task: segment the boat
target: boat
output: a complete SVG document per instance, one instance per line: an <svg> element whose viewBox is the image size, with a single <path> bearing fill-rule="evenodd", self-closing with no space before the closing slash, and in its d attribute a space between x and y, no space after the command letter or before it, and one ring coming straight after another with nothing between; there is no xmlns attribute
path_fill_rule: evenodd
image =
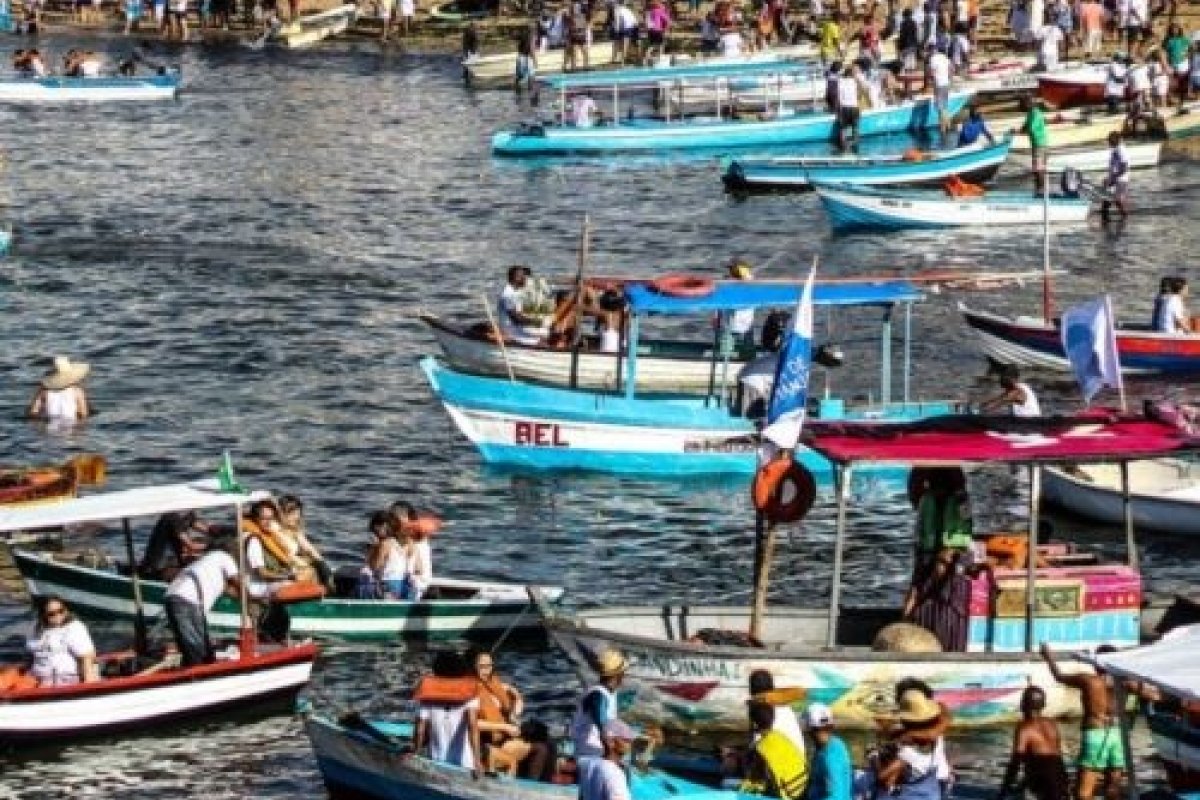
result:
<svg viewBox="0 0 1200 800"><path fill-rule="evenodd" d="M1133 523L1138 529L1177 535L1200 535L1200 469L1196 463L1185 459L1170 458L1131 462L1127 465ZM1113 525L1123 525L1125 517L1121 470L1113 465L1098 464L1046 469L1043 481L1043 493L1047 502L1081 517Z"/></svg>
<svg viewBox="0 0 1200 800"><path fill-rule="evenodd" d="M1103 172L1108 170L1111 151L1109 147L1084 147L1059 148L1055 147L1049 149L1047 155L1047 170L1052 173L1057 173L1067 169L1072 169L1082 172ZM1160 164L1164 145L1163 141L1126 141L1123 146L1131 169L1156 167ZM1024 171L1031 171L1030 161L1026 158L1021 158L1019 162Z"/></svg>
<svg viewBox="0 0 1200 800"><path fill-rule="evenodd" d="M1072 146L1094 145L1106 141L1110 133L1123 131L1125 117L1123 114L1109 115L1104 112L1086 113L1082 110L1078 113L1048 114L1047 133L1051 151ZM1029 138L1026 134L1018 133L1014 135L1013 152L1027 155L1031 153L1032 147Z"/></svg>
<svg viewBox="0 0 1200 800"><path fill-rule="evenodd" d="M671 82L660 76L578 73L548 77L544 82L559 94L560 115L553 121L524 122L514 129L497 132L492 139L493 154L504 156L533 156L683 150L724 150L748 147L830 142L836 138L837 118L831 113L800 111L786 107L781 101L770 113L739 118L717 101L713 114L705 116L630 118L622 112L621 91L642 90L672 91L664 83L692 84L708 79L715 85L750 77L766 81L810 77L814 67L805 63L769 62L743 65L735 74L724 68L702 65L689 68L673 68ZM863 110L858 128L861 136L918 131L938 126L938 115L931 99L923 98L884 108ZM595 91L602 97L612 97L612 108L608 109L610 123L578 128L566 120L567 92ZM970 99L970 92L952 92L947 113L958 114Z"/></svg>
<svg viewBox="0 0 1200 800"><path fill-rule="evenodd" d="M907 676L927 681L959 727L1007 724L1018 718L1019 696L1031 682L1045 688L1050 716L1078 714L1078 694L1056 683L1036 651L1042 641L1077 650L1109 643L1125 647L1139 643L1142 587L1132 526L1126 529L1125 561L1106 563L1065 543L1038 541L1039 479L1044 464L1112 462L1185 454L1196 450L1197 441L1171 424L1128 415L1095 412L1087 415L1014 421L1010 418L952 416L892 425L810 424L801 441L835 465L838 485L836 523L829 562L833 563L826 608L766 606L775 525L758 526L754 568L757 577L753 601L746 605L714 606L682 605L664 597L647 606L601 607L572 613L542 606L546 627L585 681L594 680L598 655L614 647L630 662L618 700L630 716L674 730L745 729L748 674L760 668L772 672L776 685L805 689L807 700L829 704L840 727L874 729L876 715L888 710L896 681ZM1024 530L992 537L977 530L975 540L991 553L994 545L1037 557L997 563L980 572L958 572L917 606L914 621L936 636L940 652L899 652L872 648L882 628L900 620L899 608L878 600L885 588L875 587L868 605L842 604L842 567L851 531L848 527L853 477L863 465L882 463L928 468L987 463L1025 465L1030 469L1030 517ZM878 557L865 543L857 551L869 560ZM911 524L897 519L897 529Z"/></svg>
<svg viewBox="0 0 1200 800"><path fill-rule="evenodd" d="M1105 101L1105 87L1108 71L1108 64L1088 64L1072 69L1043 73L1038 76L1038 95L1054 108L1069 108L1074 106L1103 105Z"/></svg>
<svg viewBox="0 0 1200 800"><path fill-rule="evenodd" d="M991 181L1009 154L1011 139L1004 139L991 146L984 143L943 151L921 151L916 158L910 153L876 156L838 155L831 156L745 157L726 160L722 178L727 190L732 192L773 191L812 188L814 183L834 183L861 186L939 184L953 175L975 183Z"/></svg>
<svg viewBox="0 0 1200 800"><path fill-rule="evenodd" d="M0 505L11 505L50 502L75 497L80 487L102 484L106 476L106 462L102 456L86 454L72 457L59 465L12 468L0 468Z"/></svg>
<svg viewBox="0 0 1200 800"><path fill-rule="evenodd" d="M181 87L181 73L177 70L171 70L160 74L141 76L70 77L56 76L0 79L0 103L31 104L89 101L97 102L162 100L175 97Z"/></svg>
<svg viewBox="0 0 1200 800"><path fill-rule="evenodd" d="M277 645L257 643L253 626L245 613L241 614L238 643L223 651L215 663L189 667L172 666L169 657L149 654L145 649L144 614L138 609L134 651L98 655L103 674L101 681L72 685L0 690L0 747L44 746L120 731L146 732L155 726L231 710L245 710L257 705L289 703L307 683L319 649L311 643ZM216 480L93 495L36 506L0 507L0 533L88 525L118 519L125 520L126 546L132 549L128 519L191 510L232 510L235 519L240 519L240 508L267 495L255 493L221 491Z"/></svg>
<svg viewBox="0 0 1200 800"><path fill-rule="evenodd" d="M355 20L357 15L357 5L347 3L320 13L300 17L299 19L282 25L278 30L271 31L266 38L266 43L289 49L302 49L313 45L325 39L345 32Z"/></svg>
<svg viewBox="0 0 1200 800"><path fill-rule="evenodd" d="M709 294L689 298L660 293L651 282L629 282L623 288L630 317L629 332L616 369L618 384L610 390L544 386L503 377L476 375L455 368L432 356L419 362L431 388L461 432L476 446L485 463L535 470L583 470L666 477L750 473L755 469L758 440L754 421L729 401L735 392L737 374L719 349L709 363L709 386L705 394L640 394L637 387L641 364L641 327L647 317L701 316L742 308L795 308L802 287L796 282L733 281L714 283ZM813 305L832 310L856 308L880 314L880 384L865 403L849 404L834 394L815 400L813 413L819 418L850 420L877 419L904 420L947 412L948 403L912 400L909 386L911 305L924 297L919 289L905 279L815 286ZM903 390L899 398L893 396L893 326L903 320ZM806 450L796 456L823 481L830 476L829 464ZM828 388L834 365L821 374ZM896 475L890 468L879 475Z"/></svg>
<svg viewBox="0 0 1200 800"><path fill-rule="evenodd" d="M990 191L979 197L952 197L943 192L931 190L886 190L862 188L841 184L817 184L815 188L834 232L862 229L887 230L910 229L930 229L975 226L985 227L1044 224L1047 215L1051 223L1085 223L1090 209L1090 200L1052 195L1048 200L1031 196L1028 192Z"/></svg>
<svg viewBox="0 0 1200 800"><path fill-rule="evenodd" d="M1080 658L1115 677L1119 702L1125 698L1125 681L1157 691L1159 699L1145 706L1153 746L1166 774L1169 786L1179 799L1195 798L1200 789L1200 676L1196 664L1196 656L1200 649L1200 624L1171 630L1158 642L1121 652L1101 654ZM1123 714L1120 719L1128 753L1129 720ZM1137 792L1136 782L1131 788L1131 795Z"/></svg>
<svg viewBox="0 0 1200 800"><path fill-rule="evenodd" d="M425 598L420 601L354 599L359 569L355 566L338 570L336 595L288 605L292 631L295 635L349 640L444 639L497 640L501 635L522 638L544 638L525 586L459 579L441 576L434 579ZM81 615L93 618L130 619L137 617L139 605L127 562L108 570L43 553L17 549L12 556L31 596L60 595ZM137 508L173 487L141 488L92 496L112 506ZM240 607L234 598L222 597L208 614L208 622L215 631L237 631L240 624ZM136 580L142 613L152 619L162 614L166 583L144 579ZM548 587L543 591L555 602L564 594L560 587Z"/></svg>
<svg viewBox="0 0 1200 800"><path fill-rule="evenodd" d="M1000 363L1059 371L1070 371L1070 366L1065 356L1058 319L1047 320L1043 317L1002 315L970 308L960 303L959 310L968 326L974 331L985 355ZM1148 324L1118 323L1115 334L1122 372L1126 374L1155 373L1183 374L1200 372L1200 335L1158 332Z"/></svg>

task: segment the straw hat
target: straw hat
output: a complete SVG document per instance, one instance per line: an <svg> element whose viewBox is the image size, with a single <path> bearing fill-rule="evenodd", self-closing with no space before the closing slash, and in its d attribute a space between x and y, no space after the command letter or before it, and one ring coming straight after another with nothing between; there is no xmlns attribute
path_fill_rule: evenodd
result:
<svg viewBox="0 0 1200 800"><path fill-rule="evenodd" d="M738 258L733 258L727 266L731 277L741 280L748 280L752 278L752 270L750 266L744 259Z"/></svg>
<svg viewBox="0 0 1200 800"><path fill-rule="evenodd" d="M54 356L52 369L41 379L41 385L46 389L52 391L59 391L78 384L84 380L90 371L90 365L82 362L73 362L66 356Z"/></svg>
<svg viewBox="0 0 1200 800"><path fill-rule="evenodd" d="M908 689L901 696L898 704L899 709L893 717L908 727L919 727L936 723L942 714L941 706L918 689Z"/></svg>
<svg viewBox="0 0 1200 800"><path fill-rule="evenodd" d="M601 678L606 678L624 674L627 670L628 665L626 659L620 651L614 649L610 649L603 652L599 657L597 661L597 669Z"/></svg>

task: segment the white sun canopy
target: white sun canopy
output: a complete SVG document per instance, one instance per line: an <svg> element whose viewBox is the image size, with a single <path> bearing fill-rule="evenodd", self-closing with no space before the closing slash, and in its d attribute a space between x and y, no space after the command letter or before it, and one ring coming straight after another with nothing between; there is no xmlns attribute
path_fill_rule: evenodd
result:
<svg viewBox="0 0 1200 800"><path fill-rule="evenodd" d="M270 497L266 492L237 493L221 492L216 478L194 482L147 487L89 495L78 498L35 505L10 508L0 507L0 533L58 527L131 518L157 516L165 513L228 507L247 504Z"/></svg>
<svg viewBox="0 0 1200 800"><path fill-rule="evenodd" d="M1200 624L1173 629L1160 641L1150 645L1096 656L1086 659L1118 677L1143 682L1154 686L1164 693L1186 700L1200 700Z"/></svg>

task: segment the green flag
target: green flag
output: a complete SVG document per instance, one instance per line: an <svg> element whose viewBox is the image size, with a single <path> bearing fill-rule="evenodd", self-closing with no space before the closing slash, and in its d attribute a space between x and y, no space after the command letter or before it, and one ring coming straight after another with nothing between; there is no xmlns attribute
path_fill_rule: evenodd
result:
<svg viewBox="0 0 1200 800"><path fill-rule="evenodd" d="M245 493L243 487L236 481L231 458L229 452L225 450L221 465L218 471L217 477L219 485L219 491L226 493Z"/></svg>

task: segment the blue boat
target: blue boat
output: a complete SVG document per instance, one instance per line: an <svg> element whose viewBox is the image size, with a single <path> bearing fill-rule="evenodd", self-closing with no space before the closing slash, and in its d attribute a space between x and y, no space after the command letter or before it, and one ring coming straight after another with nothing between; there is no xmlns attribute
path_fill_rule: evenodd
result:
<svg viewBox="0 0 1200 800"><path fill-rule="evenodd" d="M752 473L756 467L757 427L741 406L754 413L753 403L737 401L737 372L728 368L726 349L716 347L707 394L637 394L639 328L647 315L702 316L741 309L794 308L799 298L799 283L721 282L704 297L684 298L657 293L648 283L628 283L624 290L630 313L629 340L620 354L622 383L612 390L556 387L461 372L430 356L420 362L433 391L464 435L477 447L485 462L532 470L579 470L667 477ZM881 330L879 347L880 381L877 398L852 407L828 391L829 373L824 374L826 396L812 398L812 415L825 420L885 420L908 421L950 411L948 402L911 402L909 386L911 307L923 296L912 283L892 281L816 285L813 300L817 307L859 307L878 311ZM892 400L893 322L897 308L903 307L903 399ZM801 448L796 456L821 482L831 479L830 463L817 454ZM860 474L889 480L904 477L905 467L880 467L876 473L865 467ZM820 370L814 374L813 386L820 387Z"/></svg>
<svg viewBox="0 0 1200 800"><path fill-rule="evenodd" d="M816 184L816 189L832 228L839 232L853 230L939 229L972 226L991 228L999 226L1041 225L1046 224L1086 223L1091 203L1085 198L1052 196L1048 201L1024 191L989 192L975 197L953 197L942 191L928 190L887 190L857 187L843 184Z"/></svg>
<svg viewBox="0 0 1200 800"><path fill-rule="evenodd" d="M365 798L372 800L578 800L580 790L565 774L560 782L549 783L490 775L474 778L468 770L411 754L412 723L355 718L341 723L313 713L307 713L304 722L322 777L331 796ZM629 771L630 796L635 800L762 800L761 796L711 788L655 769Z"/></svg>
<svg viewBox="0 0 1200 800"><path fill-rule="evenodd" d="M712 116L690 116L678 118L624 118L621 112L620 85L609 83L603 89L595 76L590 76L598 93L612 92L613 106L610 123L578 128L562 117L553 123L522 124L515 129L497 132L492 139L493 153L503 156L524 156L613 153L676 150L727 150L741 148L800 144L833 141L836 137L836 116L822 111L797 111L778 105L771 113L745 118L733 117L718 104ZM931 99L925 98L879 109L863 110L858 131L863 136L926 130L938 126L938 113ZM956 92L951 95L947 110L950 115L958 114L970 99L971 92ZM554 83L565 99L567 88L577 89L574 84ZM791 74L812 69L805 65L793 65ZM754 74L761 79L767 79L769 72ZM765 64L780 73L780 65ZM647 88L644 83L634 81L633 86ZM731 76L714 80L733 80Z"/></svg>
<svg viewBox="0 0 1200 800"><path fill-rule="evenodd" d="M140 76L69 77L63 76L0 78L0 103L39 104L66 102L93 102L161 100L173 98L181 86L181 73L177 70L166 70L159 74Z"/></svg>
<svg viewBox="0 0 1200 800"><path fill-rule="evenodd" d="M859 185L922 185L937 184L953 175L977 183L991 181L1007 157L1011 146L1011 136L992 145L974 145L943 151L925 151L915 157L910 153L878 156L841 155L825 156L754 157L725 160L722 178L727 190L738 193L811 189L814 183L833 183Z"/></svg>

